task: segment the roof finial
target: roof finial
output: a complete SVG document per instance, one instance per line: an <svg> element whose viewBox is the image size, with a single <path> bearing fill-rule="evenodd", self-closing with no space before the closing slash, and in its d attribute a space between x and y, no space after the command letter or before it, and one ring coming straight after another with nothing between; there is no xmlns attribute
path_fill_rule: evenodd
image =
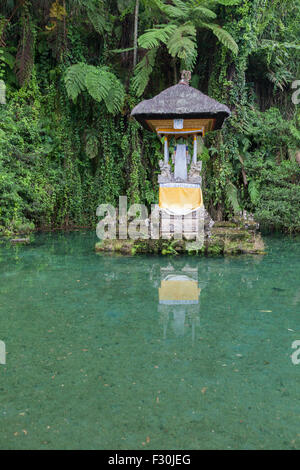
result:
<svg viewBox="0 0 300 470"><path fill-rule="evenodd" d="M179 83L179 84L188 85L189 87L189 82L191 79L191 71L183 70L181 73L181 79Z"/></svg>

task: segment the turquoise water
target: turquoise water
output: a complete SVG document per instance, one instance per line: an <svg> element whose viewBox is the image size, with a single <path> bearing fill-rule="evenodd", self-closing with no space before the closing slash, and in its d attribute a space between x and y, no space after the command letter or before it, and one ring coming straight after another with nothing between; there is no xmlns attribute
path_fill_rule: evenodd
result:
<svg viewBox="0 0 300 470"><path fill-rule="evenodd" d="M98 255L93 252L96 237L90 233L78 232L70 234L37 235L33 244L23 247L0 243L0 339L7 352L0 365L0 449L300 449L300 364L292 363L292 343L300 338L299 318L300 300L300 238L266 238L268 256L203 258L185 257L122 257Z"/></svg>

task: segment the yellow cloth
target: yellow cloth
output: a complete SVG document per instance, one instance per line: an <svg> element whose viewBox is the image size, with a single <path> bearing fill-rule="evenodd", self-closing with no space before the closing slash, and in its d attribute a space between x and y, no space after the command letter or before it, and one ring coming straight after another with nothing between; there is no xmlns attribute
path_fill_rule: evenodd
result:
<svg viewBox="0 0 300 470"><path fill-rule="evenodd" d="M174 187L160 187L159 192L159 207L162 209L168 209L176 213L180 214L180 211L186 212L195 210L199 208L202 204L202 192L200 187L196 188Z"/></svg>
<svg viewBox="0 0 300 470"><path fill-rule="evenodd" d="M159 301L165 301L174 300L172 301L181 300L198 300L200 294L200 290L198 287L197 281L191 280L186 281L178 280L169 280L165 281L162 281L159 290Z"/></svg>

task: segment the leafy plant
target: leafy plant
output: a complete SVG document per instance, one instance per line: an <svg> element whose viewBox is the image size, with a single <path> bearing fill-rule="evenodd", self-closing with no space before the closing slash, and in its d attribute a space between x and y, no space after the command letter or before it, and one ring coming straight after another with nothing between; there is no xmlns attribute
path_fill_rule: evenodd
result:
<svg viewBox="0 0 300 470"><path fill-rule="evenodd" d="M225 47L229 49L236 55L238 51L238 47L231 35L217 24L213 23L206 22L218 18L215 12L209 8L211 2L204 2L208 4L206 6L192 0L184 2L181 0L172 0L172 4L167 4L161 0L154 0L155 3L165 16L167 23L156 26L148 30L140 36L138 42L139 46L145 49L159 48L162 44L166 46L170 55L181 60L183 69L193 70L196 62L198 53L197 48L197 30L210 30ZM134 87L139 97L142 94L148 82L150 74L149 69L145 70L141 64L138 64L135 70L134 77Z"/></svg>
<svg viewBox="0 0 300 470"><path fill-rule="evenodd" d="M93 99L99 102L104 101L107 109L110 113L114 114L121 110L125 99L125 93L123 85L121 83L113 73L109 71L107 67L96 67L82 63L81 63L70 66L66 71L65 78L65 85L69 97L75 102L78 96L81 92L86 90Z"/></svg>

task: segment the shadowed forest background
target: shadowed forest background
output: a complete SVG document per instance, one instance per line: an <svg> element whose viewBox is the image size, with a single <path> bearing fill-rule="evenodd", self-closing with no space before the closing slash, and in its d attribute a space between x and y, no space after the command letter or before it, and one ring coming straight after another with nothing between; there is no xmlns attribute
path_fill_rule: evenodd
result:
<svg viewBox="0 0 300 470"><path fill-rule="evenodd" d="M150 98L179 81L182 68L193 71L191 85L228 106L233 113L222 129L206 137L202 155L204 204L215 220L226 219L243 210L251 211L264 227L289 232L300 231L300 105L293 104L292 97L298 91L291 85L300 78L300 0L293 0L0 0L0 234L38 229L96 226L96 207L101 203L118 204L118 195L128 195L129 202L158 203L157 177L162 149L162 143L130 117L131 110L142 99Z"/></svg>

